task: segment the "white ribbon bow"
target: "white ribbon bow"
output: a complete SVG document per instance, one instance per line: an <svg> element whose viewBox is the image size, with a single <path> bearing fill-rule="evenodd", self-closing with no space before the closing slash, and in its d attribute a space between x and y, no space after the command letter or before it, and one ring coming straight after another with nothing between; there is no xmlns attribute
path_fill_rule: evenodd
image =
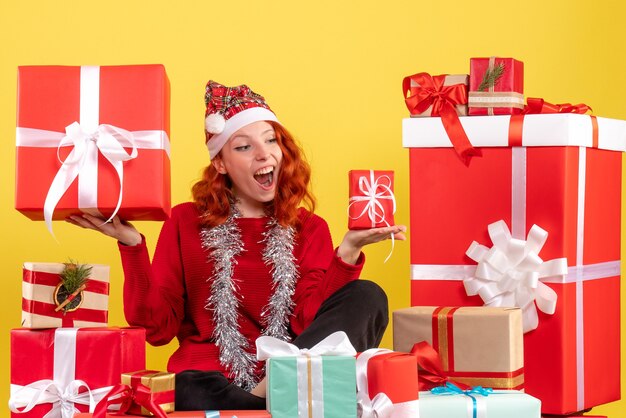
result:
<svg viewBox="0 0 626 418"><path fill-rule="evenodd" d="M501 220L488 225L489 236L494 245L490 249L474 241L465 253L478 263L474 276L463 281L468 295L480 295L486 306L517 307L522 308L524 333L538 328L538 309L547 314L554 314L556 306L557 298L556 292L542 282L545 278L567 275L567 258L559 258L544 262L538 255L546 241L548 233L537 225L533 225L527 236L527 240L513 239L505 222Z"/></svg>
<svg viewBox="0 0 626 418"><path fill-rule="evenodd" d="M307 356L311 357L328 356L356 356L356 351L350 342L346 333L342 331L338 331L331 334L310 349L301 349L292 344L270 336L261 336L256 340L257 354L257 360L263 361L273 357L284 357Z"/></svg>
<svg viewBox="0 0 626 418"><path fill-rule="evenodd" d="M97 403L111 390L112 386L100 388L92 391L84 381L80 380L74 380L64 387L57 381L47 379L43 379L32 383L25 386L11 385L11 396L9 402L9 407L12 412L17 414L30 412L36 405L49 403L53 404L52 409L45 414L42 418L72 418L74 414L81 412L74 405L76 404L89 405L89 412L93 412ZM86 388L86 391L79 393L80 388ZM19 408L25 408L20 411Z"/></svg>
<svg viewBox="0 0 626 418"><path fill-rule="evenodd" d="M59 160L62 164L50 187L44 203L44 218L49 231L52 235L52 216L57 204L76 178L81 176L79 195L79 207L97 207L97 160L99 151L106 158L116 171L120 184L120 189L116 207L107 222L113 218L121 206L123 195L123 163L137 157L138 152L133 133L111 125L100 124L95 132L86 132L78 122L74 122L66 127L66 134L58 144L57 153L64 146L73 144L73 149L64 161ZM125 151L123 143L132 148L130 154Z"/></svg>
<svg viewBox="0 0 626 418"><path fill-rule="evenodd" d="M389 418L393 412L394 406L388 396L384 393L379 393L372 399L370 399L368 385L367 363L373 356L392 352L391 350L383 349L370 349L361 353L356 360L357 394L357 409L359 418Z"/></svg>
<svg viewBox="0 0 626 418"><path fill-rule="evenodd" d="M386 226L390 226L385 217L386 213L384 208L380 201L382 199L391 200L393 205L392 214L396 213L396 203L395 196L391 188L392 182L389 176L382 175L375 179L374 170L369 170L369 180L366 176L361 176L358 181L360 194L355 196L350 197L350 203L348 207L348 214L353 205L359 202L367 202L360 214L356 216L350 216L351 219L358 219L362 217L366 214L370 220L373 229L377 223L383 222ZM394 247L394 235L391 234L392 249L384 261L386 263L392 254ZM382 181L387 179L387 185Z"/></svg>

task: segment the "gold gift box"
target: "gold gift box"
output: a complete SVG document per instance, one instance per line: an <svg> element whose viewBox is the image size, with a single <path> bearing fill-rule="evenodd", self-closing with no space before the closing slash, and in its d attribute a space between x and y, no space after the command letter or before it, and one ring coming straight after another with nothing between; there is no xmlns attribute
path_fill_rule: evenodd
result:
<svg viewBox="0 0 626 418"><path fill-rule="evenodd" d="M164 412L169 413L175 410L174 398L175 382L175 374L173 373L150 370L143 370L129 373L123 373L121 376L121 383L132 387L133 388L139 383L149 388L154 399L159 403L159 397L166 398L171 401L160 403L158 404ZM126 413L147 416L153 416L151 412L134 403Z"/></svg>

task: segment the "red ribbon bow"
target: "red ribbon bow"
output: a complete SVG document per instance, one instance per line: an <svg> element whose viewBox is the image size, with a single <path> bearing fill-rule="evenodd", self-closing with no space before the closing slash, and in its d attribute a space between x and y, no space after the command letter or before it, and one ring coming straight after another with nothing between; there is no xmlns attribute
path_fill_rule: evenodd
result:
<svg viewBox="0 0 626 418"><path fill-rule="evenodd" d="M436 387L444 385L448 382L452 382L462 389L469 389L470 386L459 382L455 382L450 379L445 372L438 352L429 344L425 340L414 345L410 353L416 356L419 368L418 379L418 387L419 391L426 391Z"/></svg>
<svg viewBox="0 0 626 418"><path fill-rule="evenodd" d="M569 103L555 104L547 102L542 98L528 98L526 106L524 108L523 113L528 114L541 114L564 113L569 113L584 114L593 109L591 107L583 103L573 105Z"/></svg>
<svg viewBox="0 0 626 418"><path fill-rule="evenodd" d="M132 387L128 385L119 384L113 387L109 393L97 404L93 414L93 418L105 418L108 410L110 406L120 404L120 408L112 413L117 414L124 414L134 404L140 405L151 413L156 417L161 418L167 418L167 414L162 409L159 405L155 403L150 388L142 384L137 385Z"/></svg>
<svg viewBox="0 0 626 418"><path fill-rule="evenodd" d="M467 137L456 111L455 105L467 104L467 86L463 84L457 84L449 86L444 86L446 75L432 76L427 73L420 73L403 78L403 92L406 104L411 114L424 113L432 104L432 111L431 116L440 116L444 127L458 155L467 166L472 156L481 156L480 151L474 148ZM411 87L411 79L417 85Z"/></svg>

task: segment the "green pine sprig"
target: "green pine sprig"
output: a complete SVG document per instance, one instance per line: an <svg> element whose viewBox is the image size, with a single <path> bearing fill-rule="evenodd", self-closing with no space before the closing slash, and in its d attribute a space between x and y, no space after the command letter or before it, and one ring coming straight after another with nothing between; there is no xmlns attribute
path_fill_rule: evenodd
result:
<svg viewBox="0 0 626 418"><path fill-rule="evenodd" d="M478 91L485 91L489 88L493 87L497 83L504 73L505 69L505 63L501 63L492 69L488 68L485 73L483 79L478 87Z"/></svg>
<svg viewBox="0 0 626 418"><path fill-rule="evenodd" d="M64 268L60 274L63 286L68 293L71 294L83 285L84 285L91 274L92 268L91 266L83 265L77 263L70 259L68 263L64 263Z"/></svg>

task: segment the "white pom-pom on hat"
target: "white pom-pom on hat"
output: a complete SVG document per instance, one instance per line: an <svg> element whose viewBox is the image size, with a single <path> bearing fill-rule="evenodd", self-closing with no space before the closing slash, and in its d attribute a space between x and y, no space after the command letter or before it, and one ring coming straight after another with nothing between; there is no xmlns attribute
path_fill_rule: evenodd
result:
<svg viewBox="0 0 626 418"><path fill-rule="evenodd" d="M205 128L208 133L213 134L219 134L223 132L225 128L226 121L222 114L218 113L213 113L208 115L205 119Z"/></svg>

